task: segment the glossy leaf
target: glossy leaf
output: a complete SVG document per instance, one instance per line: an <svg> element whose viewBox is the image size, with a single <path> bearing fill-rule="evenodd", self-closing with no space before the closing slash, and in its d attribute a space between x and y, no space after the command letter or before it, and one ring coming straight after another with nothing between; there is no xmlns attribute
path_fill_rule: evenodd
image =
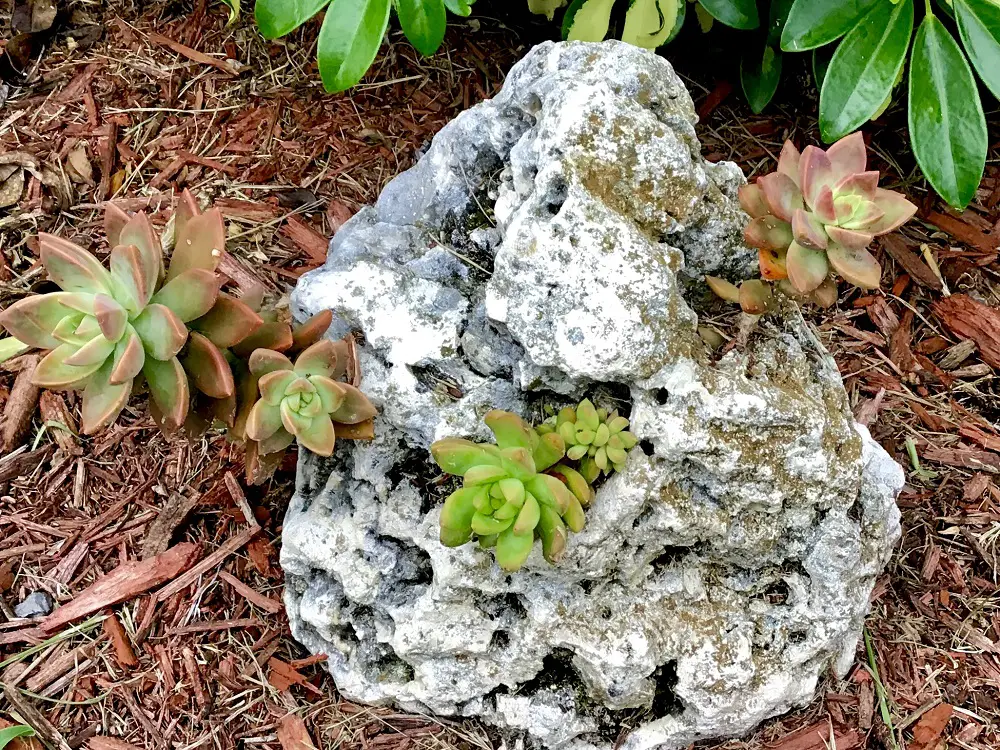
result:
<svg viewBox="0 0 1000 750"><path fill-rule="evenodd" d="M508 528L498 535L495 552L497 562L502 569L508 572L518 571L530 554L534 541L533 533L517 534L512 529Z"/></svg>
<svg viewBox="0 0 1000 750"><path fill-rule="evenodd" d="M332 323L333 315L331 310L324 310L317 313L301 324L292 328L292 348L296 350L302 350L317 342L326 332Z"/></svg>
<svg viewBox="0 0 1000 750"><path fill-rule="evenodd" d="M815 86L817 90L821 90L824 82L826 73L836 48L836 44L830 44L813 50L812 54L811 63Z"/></svg>
<svg viewBox="0 0 1000 750"><path fill-rule="evenodd" d="M255 7L255 19L260 32L267 39L275 39L287 34L314 16L324 7L329 4L330 0L257 0Z"/></svg>
<svg viewBox="0 0 1000 750"><path fill-rule="evenodd" d="M235 388L232 371L221 351L204 336L196 332L191 332L185 354L181 361L193 385L201 392L213 399L223 399L233 395Z"/></svg>
<svg viewBox="0 0 1000 750"><path fill-rule="evenodd" d="M979 75L994 96L1000 98L1000 5L994 0L953 0L956 20L965 50Z"/></svg>
<svg viewBox="0 0 1000 750"><path fill-rule="evenodd" d="M444 0L395 0L396 12L403 30L407 38L422 55L429 56L435 53L444 39L447 20Z"/></svg>
<svg viewBox="0 0 1000 750"><path fill-rule="evenodd" d="M188 337L188 330L176 315L167 307L157 304L151 304L137 317L132 321L132 325L141 339L146 353L151 357L161 361L170 360L180 351Z"/></svg>
<svg viewBox="0 0 1000 750"><path fill-rule="evenodd" d="M795 0L787 18L781 37L781 48L788 52L799 52L814 49L838 39L852 29L866 13L878 4L889 4L889 0Z"/></svg>
<svg viewBox="0 0 1000 750"><path fill-rule="evenodd" d="M608 33L610 24L611 13L616 0L573 0L564 15L562 30L563 38L569 41L585 41L598 42L604 40Z"/></svg>
<svg viewBox="0 0 1000 750"><path fill-rule="evenodd" d="M164 424L170 429L179 429L184 423L187 415L190 399L188 380L181 364L176 357L164 362L150 357L146 359L142 372L148 383L150 394L159 410Z"/></svg>
<svg viewBox="0 0 1000 750"><path fill-rule="evenodd" d="M100 361L84 366L72 366L65 361L76 352L77 348L68 344L61 344L48 353L41 361L36 368L32 378L33 384L41 388L47 388L51 390L71 390L81 387L101 366L104 362Z"/></svg>
<svg viewBox="0 0 1000 750"><path fill-rule="evenodd" d="M120 342L115 347L114 366L109 376L109 382L115 386L130 381L139 374L145 362L145 352L140 339L131 324Z"/></svg>
<svg viewBox="0 0 1000 750"><path fill-rule="evenodd" d="M57 236L46 233L39 233L39 247L40 259L52 280L63 290L69 292L100 293L110 294L110 274L93 255L74 243Z"/></svg>
<svg viewBox="0 0 1000 750"><path fill-rule="evenodd" d="M474 0L444 0L445 5L450 12L463 17L468 17L472 11L471 5L473 4Z"/></svg>
<svg viewBox="0 0 1000 750"><path fill-rule="evenodd" d="M168 282L193 269L202 269L208 271L215 271L221 261L225 248L225 228L221 211L216 207L207 212L190 218L183 222L176 232L176 240L174 249L170 259L169 269L166 277Z"/></svg>
<svg viewBox="0 0 1000 750"><path fill-rule="evenodd" d="M232 352L238 357L244 358L250 356L256 349L263 349L281 352L291 349L293 345L293 336L289 325L285 323L271 322L265 322L256 330L237 344L232 347Z"/></svg>
<svg viewBox="0 0 1000 750"><path fill-rule="evenodd" d="M259 315L242 302L220 292L215 304L207 314L191 322L189 327L202 333L220 349L227 349L237 344L259 328L264 323Z"/></svg>
<svg viewBox="0 0 1000 750"><path fill-rule="evenodd" d="M81 412L82 420L82 432L87 435L91 435L115 421L126 405L132 390L132 379L115 385L109 381L114 367L113 360L108 359L98 372L90 379L83 392Z"/></svg>
<svg viewBox="0 0 1000 750"><path fill-rule="evenodd" d="M760 23L756 0L698 0L703 8L717 20L726 25L738 29L754 29L759 27Z"/></svg>
<svg viewBox="0 0 1000 750"><path fill-rule="evenodd" d="M745 53L741 59L740 68L741 81L743 90L752 111L759 114L773 98L781 79L782 63L782 55L775 48L766 44L760 52Z"/></svg>
<svg viewBox="0 0 1000 750"><path fill-rule="evenodd" d="M935 190L954 208L964 208L972 199L983 175L988 145L985 117L974 77L957 43L941 22L931 14L924 18L917 34L911 60L909 86L909 126L912 145L918 164Z"/></svg>
<svg viewBox="0 0 1000 750"><path fill-rule="evenodd" d="M627 11L621 37L622 41L648 49L655 49L664 44L673 33L678 19L678 0L634 0Z"/></svg>
<svg viewBox="0 0 1000 750"><path fill-rule="evenodd" d="M81 312L92 312L93 297L84 293L55 292L49 294L27 297L15 303L0 313L0 324L14 337L31 346L47 349L53 349L61 344L60 340L53 336L53 332L61 321L68 317L75 321L82 317Z"/></svg>
<svg viewBox="0 0 1000 750"><path fill-rule="evenodd" d="M32 737L36 734L33 729L26 725L17 725L0 729L0 750L1 750L14 740L21 737Z"/></svg>
<svg viewBox="0 0 1000 750"><path fill-rule="evenodd" d="M0 363L4 362L27 351L33 347L11 336L0 338Z"/></svg>
<svg viewBox="0 0 1000 750"><path fill-rule="evenodd" d="M897 3L882 2L848 33L838 47L826 72L821 92L819 118L821 133L826 142L836 141L856 129L871 118L890 94L904 63L912 34L914 13L913 0L901 0Z"/></svg>
<svg viewBox="0 0 1000 750"><path fill-rule="evenodd" d="M152 293L156 283L163 278L163 253L159 238L153 229L145 212L139 212L131 217L128 223L122 229L118 239L120 244L135 246L138 250L146 277L152 281L148 291Z"/></svg>
<svg viewBox="0 0 1000 750"><path fill-rule="evenodd" d="M208 313L216 302L223 278L210 270L194 268L181 273L168 282L152 297L151 302L162 305L172 310L182 322L190 322Z"/></svg>
<svg viewBox="0 0 1000 750"><path fill-rule="evenodd" d="M318 39L318 57L320 74L327 92L333 93L346 90L359 82L373 62L385 35L390 13L390 0L333 0L324 20Z"/></svg>

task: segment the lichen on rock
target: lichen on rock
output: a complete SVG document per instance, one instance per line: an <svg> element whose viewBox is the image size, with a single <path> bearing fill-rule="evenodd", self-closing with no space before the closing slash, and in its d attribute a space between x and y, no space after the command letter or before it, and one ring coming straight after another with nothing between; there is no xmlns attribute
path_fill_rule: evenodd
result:
<svg viewBox="0 0 1000 750"><path fill-rule="evenodd" d="M291 631L314 653L325 653L340 692L352 700L481 719L547 747L681 748L698 739L744 733L762 720L807 702L831 667L842 674L852 662L873 584L899 534L896 500L903 472L852 418L836 366L794 307L762 320L747 342L715 361L696 334L703 273L750 274L754 256L742 243L743 216L734 197L742 178L734 164L709 164L700 156L692 100L667 61L627 44L540 44L514 68L499 96L464 113L440 132L426 155L335 235L326 266L303 277L292 298L297 316L333 308L342 333L359 329L364 388L381 412L373 442L342 445L332 459L301 455L297 491L284 524L282 558ZM438 542L438 511L451 486L429 460L430 442L447 437L490 439L481 417L493 407L531 418L586 397L625 412L639 441L624 467L599 486L583 532L572 536L563 561L552 567L535 550L521 571L507 576L476 544L449 549Z"/></svg>

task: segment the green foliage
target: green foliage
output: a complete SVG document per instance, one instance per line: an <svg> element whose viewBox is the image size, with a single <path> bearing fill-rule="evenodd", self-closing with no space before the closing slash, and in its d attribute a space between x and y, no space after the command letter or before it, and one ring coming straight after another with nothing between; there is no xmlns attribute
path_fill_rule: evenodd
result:
<svg viewBox="0 0 1000 750"><path fill-rule="evenodd" d="M417 51L426 56L436 52L443 40L447 23L446 10L463 17L470 15L473 0L256 0L255 17L261 34L268 39L275 39L290 33L325 9L326 13L319 33L317 54L321 78L327 91L333 93L347 90L359 82L374 61L387 30L391 9L395 9L404 33Z"/></svg>
<svg viewBox="0 0 1000 750"><path fill-rule="evenodd" d="M374 407L353 385L325 381L343 375L352 354L349 341L320 341L333 317L327 310L294 328L263 307L264 289L245 289L239 298L220 291L226 279L216 271L225 254L225 226L218 208L202 213L193 197L185 190L173 215L175 243L169 266L164 267L160 240L143 212L130 216L109 203L104 222L111 253L108 269L79 245L51 235L40 235L40 258L51 279L62 291L24 298L0 313L0 324L12 335L0 341L0 361L30 348L49 350L35 370L32 382L45 389L82 391L82 432L91 435L115 421L133 393L145 388L150 396L150 414L166 434L182 430L193 438L216 422L227 428L232 439L247 443L247 473L252 482L268 476L259 458L277 453L296 438L306 447L327 455L332 451L335 424L351 439L371 439ZM265 371L253 365L264 360L274 369L305 372L290 392L277 394L268 386L279 417L271 430L272 410L259 406L253 431L246 429L252 412L261 399ZM302 352L295 366L280 352Z"/></svg>
<svg viewBox="0 0 1000 750"><path fill-rule="evenodd" d="M335 380L344 374L347 362L344 350L332 341L324 339L309 347L298 356L294 364L282 354L269 349L257 348L250 357L248 365L250 373L256 377L260 396L250 409L245 429L246 435L259 444L259 453L265 455L283 450L295 440L318 455L331 456L335 447L336 425L355 425L373 418L377 411L364 394L354 386Z"/></svg>
<svg viewBox="0 0 1000 750"><path fill-rule="evenodd" d="M637 439L625 430L629 420L594 408L588 399L576 409L564 409L573 419L553 417L535 429L515 414L493 409L483 419L496 438L496 444L479 444L463 439L453 438L437 441L431 447L432 456L443 471L463 477L463 487L449 495L442 509L440 519L442 544L459 547L476 536L481 546L493 549L498 564L506 571L517 571L528 557L536 539L541 541L543 556L555 565L565 552L569 531L580 532L585 524L584 508L590 505L595 493L591 485L602 469L595 469L590 480L584 477L585 467L596 463L586 444L573 442L575 458L567 455L561 424L575 425L579 409L586 424L609 433L599 449L619 460L607 464L606 472L623 468L627 452ZM580 472L568 464L583 459ZM585 437L572 430L572 440Z"/></svg>
<svg viewBox="0 0 1000 750"><path fill-rule="evenodd" d="M567 407L541 425L537 430L542 434L557 433L565 442L567 459L580 462L580 473L587 482L592 483L601 475L623 470L628 451L638 442L634 435L626 430L630 422L615 411L610 413L605 409L597 409L590 400L584 400L577 408Z"/></svg>
<svg viewBox="0 0 1000 750"><path fill-rule="evenodd" d="M14 740L21 737L31 737L35 736L34 730L30 727L26 725L16 725L6 728L0 729L0 750L1 750Z"/></svg>
<svg viewBox="0 0 1000 750"><path fill-rule="evenodd" d="M824 0L795 0L780 40L785 51L806 51L840 40L821 85L820 124L824 141L833 142L882 112L901 77L909 51L909 125L912 147L923 173L937 192L952 206L962 209L971 201L982 178L988 147L986 123L972 67L995 96L1000 94L1000 6L992 0L953 0L954 20L938 17L928 1L923 2L923 18L914 36L914 15L920 0L853 0L833 4Z"/></svg>
<svg viewBox="0 0 1000 750"><path fill-rule="evenodd" d="M867 170L867 152L862 134L854 133L825 150L809 145L801 154L789 140L784 144L776 170L739 189L740 205L752 219L743 233L747 244L759 249L759 263L763 280L746 281L740 286L712 276L705 279L717 296L740 305L749 314L762 314L773 305L772 291L766 281L777 282L785 293L827 306L836 302L836 282L831 274L838 274L849 282L865 289L879 286L882 268L867 249L874 236L894 231L913 216L917 208L901 194L878 187L879 172Z"/></svg>

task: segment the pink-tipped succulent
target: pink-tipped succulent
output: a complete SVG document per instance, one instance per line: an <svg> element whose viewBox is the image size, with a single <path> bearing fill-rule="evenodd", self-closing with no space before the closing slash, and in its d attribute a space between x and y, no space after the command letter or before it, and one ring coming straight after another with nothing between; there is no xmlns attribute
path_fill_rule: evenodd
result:
<svg viewBox="0 0 1000 750"><path fill-rule="evenodd" d="M258 443L258 451L264 455L285 449L296 439L303 446L319 455L328 456L333 454L338 424L356 425L374 417L376 410L364 394L354 386L336 381L346 370L345 350L332 341L325 339L309 347L299 355L294 364L282 354L272 350L258 349L250 356L249 370L258 380L260 398L250 410L246 424L246 435Z"/></svg>
<svg viewBox="0 0 1000 750"><path fill-rule="evenodd" d="M189 222L177 235L183 251L174 255L169 271L165 273L160 242L144 212L130 216L109 203L104 222L111 251L108 270L84 248L51 234L39 235L40 258L52 281L64 291L25 298L0 314L0 323L16 338L29 346L50 350L37 367L33 383L46 389L83 390L82 429L88 435L113 422L125 405L140 374L147 383L153 401L168 424L182 424L188 409L189 393L183 362L192 357L188 326L195 326L216 304L222 280L215 272L225 246L221 213L214 211Z"/></svg>
<svg viewBox="0 0 1000 750"><path fill-rule="evenodd" d="M867 249L874 236L894 231L913 216L917 207L899 193L878 187L879 172L867 170L866 147L861 133L855 133L837 142L826 151L814 146L807 146L801 154L790 141L786 141L779 158L777 171L758 178L755 184L744 185L739 192L741 206L753 218L745 231L746 243L758 249L762 278L769 281L787 280L798 295L809 295L826 282L832 270L849 282L863 288L875 288L880 284L881 266Z"/></svg>

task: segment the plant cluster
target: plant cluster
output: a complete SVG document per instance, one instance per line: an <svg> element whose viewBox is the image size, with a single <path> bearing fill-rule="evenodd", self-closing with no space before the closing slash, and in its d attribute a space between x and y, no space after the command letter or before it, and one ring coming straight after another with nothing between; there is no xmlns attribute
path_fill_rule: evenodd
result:
<svg viewBox="0 0 1000 750"><path fill-rule="evenodd" d="M276 312L263 310L263 288L245 290L239 299L221 290L227 279L217 270L225 252L225 226L218 208L202 213L190 193L185 191L174 214L175 246L168 266L164 267L161 243L144 212L130 216L109 203L104 224L111 251L108 269L83 247L48 233L39 236L40 261L61 291L24 298L0 313L0 323L12 336L0 343L0 359L30 348L49 350L35 370L32 382L40 388L82 391L82 432L91 435L113 422L140 387L149 391L151 415L165 433L183 429L193 435L220 422L235 440L247 442L247 472L254 479L263 479L259 458L270 455L272 464L294 439L315 452L330 456L338 424L349 437L367 437L375 409L355 386L334 381L345 373L350 353L348 341L320 340L333 319L328 310L294 328L278 319ZM280 352L300 352L295 366Z"/></svg>
<svg viewBox="0 0 1000 750"><path fill-rule="evenodd" d="M878 187L879 172L867 170L867 152L862 134L854 133L825 150L809 145L801 153L787 140L780 154L776 171L740 188L740 205L752 219L743 233L747 244L757 249L762 279L745 281L740 287L717 277L705 277L708 284L721 298L740 304L746 313L760 314L772 307L773 295L769 282L776 282L785 294L828 306L836 302L837 288L832 273L863 289L879 287L882 267L867 248L875 236L894 231L911 218L917 208L900 193Z"/></svg>
<svg viewBox="0 0 1000 750"><path fill-rule="evenodd" d="M445 473L463 477L463 486L447 498L440 514L440 541L448 547L462 546L476 536L483 548L493 548L497 563L506 571L518 571L531 552L536 538L541 541L544 558L555 565L565 552L569 531L580 532L585 526L584 508L589 506L595 494L591 483L601 474L623 469L628 450L635 445L635 438L625 430L629 420L595 408L588 399L575 409L569 407L535 429L516 414L492 409L483 419L496 438L496 444L479 444L459 437L440 440L431 445L431 455ZM602 451L604 467L597 467L597 455ZM568 464L581 460L581 472ZM600 446L595 445L600 431Z"/></svg>
<svg viewBox="0 0 1000 750"><path fill-rule="evenodd" d="M447 12L466 17L471 15L473 0L331 0L305 0L298 2L283 0L255 0L255 18L262 35L267 39L277 39L290 33L325 9L326 13L318 38L317 56L320 76L327 91L333 93L347 90L359 82L372 64L385 36L393 8L407 38L418 52L426 56L434 54L443 42L447 23Z"/></svg>

